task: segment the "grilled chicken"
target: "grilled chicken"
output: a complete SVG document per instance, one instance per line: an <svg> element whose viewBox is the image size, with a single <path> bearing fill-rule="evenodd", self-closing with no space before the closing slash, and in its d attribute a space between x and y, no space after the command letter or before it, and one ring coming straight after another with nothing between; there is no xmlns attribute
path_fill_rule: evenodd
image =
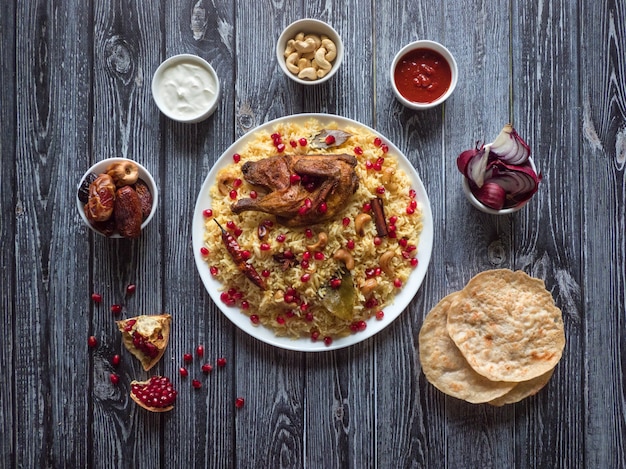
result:
<svg viewBox="0 0 626 469"><path fill-rule="evenodd" d="M266 191L265 195L260 194L256 199L248 198L240 199L230 207L235 214L247 211L259 211L275 215L278 222L283 225L293 227L313 225L334 218L337 213L344 209L357 188L359 180L355 170L357 161L354 156L346 154L333 154L331 155L281 155L270 157L254 162L246 162L242 167L243 175L247 182Z"/></svg>

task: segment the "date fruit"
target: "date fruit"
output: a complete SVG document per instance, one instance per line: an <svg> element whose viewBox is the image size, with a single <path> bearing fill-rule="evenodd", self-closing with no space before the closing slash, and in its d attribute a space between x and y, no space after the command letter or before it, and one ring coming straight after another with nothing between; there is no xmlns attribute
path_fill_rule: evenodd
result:
<svg viewBox="0 0 626 469"><path fill-rule="evenodd" d="M117 190L115 199L114 210L114 215L117 229L122 236L128 238L139 238L141 231L141 226L143 219L142 214L141 203L136 191L131 186L123 186Z"/></svg>
<svg viewBox="0 0 626 469"><path fill-rule="evenodd" d="M135 185L135 191L136 191L140 201L143 219L145 220L149 215L152 210L153 199L150 191L146 183L142 179L138 179Z"/></svg>

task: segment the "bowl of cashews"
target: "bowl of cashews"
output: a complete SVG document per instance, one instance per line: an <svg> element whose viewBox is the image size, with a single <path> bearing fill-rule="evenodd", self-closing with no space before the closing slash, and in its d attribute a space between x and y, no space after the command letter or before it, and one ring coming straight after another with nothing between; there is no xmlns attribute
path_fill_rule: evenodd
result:
<svg viewBox="0 0 626 469"><path fill-rule="evenodd" d="M278 62L281 68L288 77L298 83L305 85L313 85L323 83L335 74L342 62L344 53L343 43L338 33L328 24L317 19L305 18L291 23L281 34L276 45L276 53Z"/></svg>

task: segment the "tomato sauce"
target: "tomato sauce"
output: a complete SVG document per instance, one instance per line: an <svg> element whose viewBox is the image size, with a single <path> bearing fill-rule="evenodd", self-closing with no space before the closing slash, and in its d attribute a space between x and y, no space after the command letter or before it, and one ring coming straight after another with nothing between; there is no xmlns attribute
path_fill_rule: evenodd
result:
<svg viewBox="0 0 626 469"><path fill-rule="evenodd" d="M394 73L395 84L400 94L410 101L418 103L431 103L444 95L450 86L452 78L451 68L443 56L434 50L424 48L410 51L401 57L396 66Z"/></svg>

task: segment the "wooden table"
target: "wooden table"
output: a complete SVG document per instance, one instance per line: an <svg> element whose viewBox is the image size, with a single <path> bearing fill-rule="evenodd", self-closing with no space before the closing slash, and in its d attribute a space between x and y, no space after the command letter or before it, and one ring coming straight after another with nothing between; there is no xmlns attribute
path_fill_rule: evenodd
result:
<svg viewBox="0 0 626 469"><path fill-rule="evenodd" d="M4 2L0 8L1 240L2 330L0 404L0 467L296 467L379 468L626 467L624 362L626 345L625 289L626 37L626 4L593 0L402 2L383 1L273 2L217 1L121 2L71 0L66 2ZM372 127L401 148L419 172L429 195L434 216L435 242L427 277L408 309L382 333L351 348L315 354L286 351L264 344L238 330L212 303L197 274L191 247L191 218L198 191L212 164L238 136L273 118L304 112L323 112L349 117ZM424 316L441 297L460 288L477 272L498 267L521 269L544 280L564 315L567 347L551 381L537 396L502 408L469 404L443 395L427 382L418 364L417 337ZM151 170L161 194L157 215L137 242L96 237L82 222L75 207L75 184L92 163L113 155L136 159ZM471 207L463 194L455 157L478 140L491 140L509 120L530 144L543 178L539 192L519 214L501 217L486 215ZM175 317L170 345L157 371L172 378L180 392L175 411L158 415L142 411L128 397L130 380L147 376L123 350L109 305L123 303L124 315L167 312ZM461 70L457 90L444 105L422 113L405 109L392 96L388 71L394 53L418 37L442 41L454 54ZM198 125L176 124L160 114L149 91L152 74L163 59L177 53L199 54L212 64L221 79L223 95L215 115ZM327 20L342 34L346 50L344 65L330 82L317 87L298 87L281 73L273 53L279 32L293 20L306 16ZM226 357L228 366L205 379L199 391L178 375L182 354L203 343L207 359ZM111 356L124 353L117 387L109 381ZM88 350L87 337L93 334L101 341L97 350ZM101 306L90 301L93 290L103 295ZM137 284L137 293L126 299L126 285ZM246 398L243 409L234 408L237 396Z"/></svg>

